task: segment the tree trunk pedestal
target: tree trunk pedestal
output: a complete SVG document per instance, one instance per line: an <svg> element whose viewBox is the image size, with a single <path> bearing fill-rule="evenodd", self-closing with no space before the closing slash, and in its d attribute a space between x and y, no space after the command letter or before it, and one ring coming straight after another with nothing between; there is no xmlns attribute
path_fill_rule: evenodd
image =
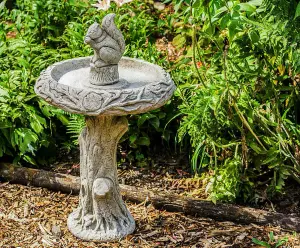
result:
<svg viewBox="0 0 300 248"><path fill-rule="evenodd" d="M80 176L81 182L80 186L79 205L77 209L68 216L68 228L75 236L81 239L91 241L102 241L104 242L117 240L133 232L135 228L135 222L122 199L119 188L117 173L116 159L117 145L119 140L128 128L128 123L126 117L112 116L95 116L90 117L86 117L86 126L79 137L80 153Z"/></svg>

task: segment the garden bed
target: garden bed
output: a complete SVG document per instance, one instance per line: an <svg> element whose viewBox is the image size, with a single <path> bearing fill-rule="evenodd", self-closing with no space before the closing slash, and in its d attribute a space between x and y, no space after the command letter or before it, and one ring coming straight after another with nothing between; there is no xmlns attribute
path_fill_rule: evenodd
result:
<svg viewBox="0 0 300 248"><path fill-rule="evenodd" d="M137 225L136 231L121 241L113 243L102 243L100 247L207 247L211 248L216 247L257 247L252 241L252 237L262 240L268 240L268 236L270 232L274 232L276 240L288 237L288 243L285 247L296 247L300 245L299 235L290 233L278 227L267 226L263 227L252 224L250 225L240 225L230 222L219 222L209 219L204 219L200 217L185 216L179 213L172 213L155 209L152 205L138 204L133 204L127 201L127 206L135 218ZM99 244L92 242L84 242L76 238L67 230L66 221L68 214L78 205L78 197L50 191L45 189L2 183L0 187L0 247L99 247Z"/></svg>

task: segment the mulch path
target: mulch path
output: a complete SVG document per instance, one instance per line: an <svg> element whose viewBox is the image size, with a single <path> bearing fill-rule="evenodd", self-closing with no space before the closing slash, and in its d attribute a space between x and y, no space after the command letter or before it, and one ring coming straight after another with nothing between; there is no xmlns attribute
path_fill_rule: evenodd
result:
<svg viewBox="0 0 300 248"><path fill-rule="evenodd" d="M263 240L268 241L268 234L273 231L276 239L287 237L289 241L283 247L296 247L300 248L300 238L298 234L285 231L279 227L250 225L240 225L230 222L218 222L210 219L188 216L178 213L162 211L156 209L151 205L127 203L129 209L136 221L137 227L134 233L119 241L114 243L104 243L84 242L74 237L68 230L66 224L67 215L78 205L78 197L50 191L46 189L30 187L5 183L0 183L0 247L24 247L28 248L39 247L204 247L209 248L220 247L260 247L251 242L253 237Z"/></svg>

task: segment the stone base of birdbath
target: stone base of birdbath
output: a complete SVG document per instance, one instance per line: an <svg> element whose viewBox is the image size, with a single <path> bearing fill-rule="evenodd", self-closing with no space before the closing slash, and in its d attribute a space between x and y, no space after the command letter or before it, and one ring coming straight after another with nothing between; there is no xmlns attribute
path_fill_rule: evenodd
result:
<svg viewBox="0 0 300 248"><path fill-rule="evenodd" d="M86 117L86 126L79 137L80 151L80 166L81 184L79 202L79 207L68 217L68 229L77 237L86 240L108 241L117 240L133 232L135 228L135 221L126 207L121 197L117 178L116 155L118 141L127 130L128 124L126 117L112 116L100 116L94 117Z"/></svg>

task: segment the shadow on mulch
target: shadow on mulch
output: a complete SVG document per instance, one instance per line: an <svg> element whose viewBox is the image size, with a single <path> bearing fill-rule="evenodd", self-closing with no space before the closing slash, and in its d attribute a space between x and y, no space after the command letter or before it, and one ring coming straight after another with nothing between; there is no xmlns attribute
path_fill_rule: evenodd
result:
<svg viewBox="0 0 300 248"><path fill-rule="evenodd" d="M114 243L104 243L84 242L74 237L67 229L66 222L68 214L77 207L78 201L78 197L50 191L45 189L14 185L7 183L2 183L0 186L0 247L70 247L205 247L210 248L219 247L259 247L251 242L253 237L268 241L268 235L272 230L277 238L288 237L289 241L284 247L300 247L299 236L295 234L288 233L279 227L250 225L240 225L230 222L219 222L209 219L199 218L188 216L178 213L172 213L155 209L151 205L126 203L129 209L136 221L137 227L134 233L119 241Z"/></svg>

